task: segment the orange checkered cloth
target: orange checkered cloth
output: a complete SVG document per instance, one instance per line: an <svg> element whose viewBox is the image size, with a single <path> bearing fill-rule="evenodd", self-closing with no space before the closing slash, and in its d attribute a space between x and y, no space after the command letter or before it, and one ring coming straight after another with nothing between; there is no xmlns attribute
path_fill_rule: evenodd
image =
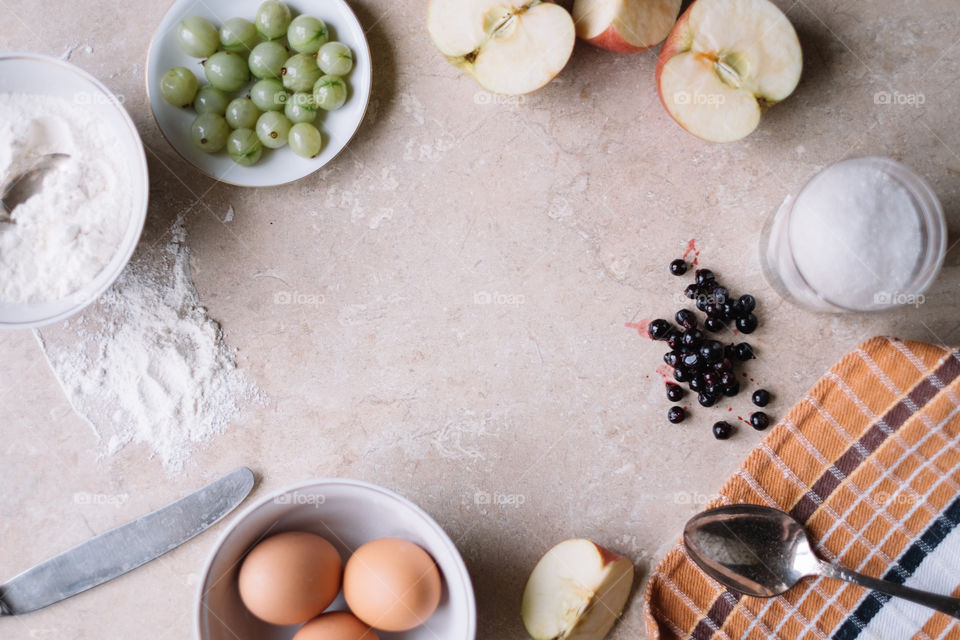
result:
<svg viewBox="0 0 960 640"><path fill-rule="evenodd" d="M821 557L868 575L940 593L960 595L960 352L931 345L876 337L863 344L836 364L754 449L709 507L740 503L768 505L788 512L805 524ZM960 640L960 621L929 609L829 578L807 578L780 597L766 599L743 596L728 590L699 570L679 543L659 564L648 581L643 610L651 639L733 640L774 638L812 640Z"/></svg>

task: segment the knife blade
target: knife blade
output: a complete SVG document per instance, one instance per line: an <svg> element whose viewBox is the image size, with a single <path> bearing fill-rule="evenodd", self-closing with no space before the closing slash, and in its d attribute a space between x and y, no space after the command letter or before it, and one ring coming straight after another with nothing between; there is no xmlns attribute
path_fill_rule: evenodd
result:
<svg viewBox="0 0 960 640"><path fill-rule="evenodd" d="M99 585L128 572L166 553L197 535L215 523L241 503L254 487L254 477L249 468L241 467L192 494L138 519L105 532L23 572L0 586L0 616L23 614L42 608Z"/></svg>

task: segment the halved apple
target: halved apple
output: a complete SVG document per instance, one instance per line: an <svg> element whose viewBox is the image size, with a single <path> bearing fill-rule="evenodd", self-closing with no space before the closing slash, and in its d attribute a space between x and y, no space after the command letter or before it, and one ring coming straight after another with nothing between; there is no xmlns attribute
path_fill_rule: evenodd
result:
<svg viewBox="0 0 960 640"><path fill-rule="evenodd" d="M697 0L677 21L659 56L656 74L660 100L675 121L692 134L711 142L732 142L747 136L758 126L761 115L766 109L789 96L798 84L802 68L802 53L795 30L783 12L768 0Z"/></svg>
<svg viewBox="0 0 960 640"><path fill-rule="evenodd" d="M682 0L574 0L573 14L577 35L582 39L598 47L620 53L633 53L643 51L660 43L667 37L677 20Z"/></svg>
<svg viewBox="0 0 960 640"><path fill-rule="evenodd" d="M436 46L450 62L470 75L487 91L507 95L520 95L536 90L550 82L565 66L573 50L576 35L573 21L567 10L556 4L539 0L431 0L428 7L428 30Z"/></svg>
<svg viewBox="0 0 960 640"><path fill-rule="evenodd" d="M522 617L528 633L536 640L600 640L607 635L621 613L631 591L634 577L634 567L630 560L609 551L587 539L570 539L556 545L541 558L527 582L522 601Z"/></svg>

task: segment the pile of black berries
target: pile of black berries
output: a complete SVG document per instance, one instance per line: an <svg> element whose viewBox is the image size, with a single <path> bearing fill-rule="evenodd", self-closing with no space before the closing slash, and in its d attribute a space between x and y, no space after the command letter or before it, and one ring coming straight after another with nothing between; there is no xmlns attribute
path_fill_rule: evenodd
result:
<svg viewBox="0 0 960 640"><path fill-rule="evenodd" d="M676 383L667 382L667 397L672 402L678 402L686 393L680 383L686 384L690 391L696 394L698 403L705 408L715 405L724 397L735 397L740 391L740 384L735 371L736 364L755 358L753 348L749 343L725 344L709 336L735 326L743 334L750 334L757 328L756 301L752 295L732 296L728 288L719 283L711 269L698 269L695 273L695 281L686 288L684 293L706 317L701 330L696 312L685 308L675 312L675 325L664 319L653 320L648 327L648 334L652 339L667 342L670 349L664 356L664 362L671 367ZM717 422L712 431L719 440L729 438L734 429L728 422ZM770 422L765 413L757 412L751 416L750 425L759 430L765 429ZM678 423L686 418L687 412L681 407L673 405L668 412L668 421ZM761 388L752 394L754 403L761 407L769 402L770 394ZM687 272L686 261L679 259L670 263L670 273L680 276Z"/></svg>

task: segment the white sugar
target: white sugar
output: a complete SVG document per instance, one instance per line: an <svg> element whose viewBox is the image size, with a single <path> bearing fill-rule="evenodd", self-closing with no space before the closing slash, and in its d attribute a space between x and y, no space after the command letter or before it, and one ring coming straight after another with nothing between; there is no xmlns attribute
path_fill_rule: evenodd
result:
<svg viewBox="0 0 960 640"><path fill-rule="evenodd" d="M791 248L799 271L808 284L831 302L850 308L869 308L880 294L895 295L904 292L916 273L924 250L921 223L917 205L910 192L901 182L876 166L858 163L840 163L816 176L799 195L792 210L790 221Z"/></svg>
<svg viewBox="0 0 960 640"><path fill-rule="evenodd" d="M13 303L53 301L71 294L95 278L111 260L121 243L133 197L129 171L118 154L110 152L118 146L117 134L90 112L62 98L38 95L0 93L0 178L7 179L27 170L45 153L65 153L72 156L44 179L43 189L12 211L13 224L0 224L0 301Z"/></svg>
<svg viewBox="0 0 960 640"><path fill-rule="evenodd" d="M260 401L259 391L237 368L234 354L225 344L220 326L206 314L190 275L189 254L181 219L174 228L172 241L137 254L114 286L76 322L42 330L41 345L73 408L94 428L106 454L115 454L129 444L144 444L171 472L180 469L195 447L240 418L247 403Z"/></svg>

